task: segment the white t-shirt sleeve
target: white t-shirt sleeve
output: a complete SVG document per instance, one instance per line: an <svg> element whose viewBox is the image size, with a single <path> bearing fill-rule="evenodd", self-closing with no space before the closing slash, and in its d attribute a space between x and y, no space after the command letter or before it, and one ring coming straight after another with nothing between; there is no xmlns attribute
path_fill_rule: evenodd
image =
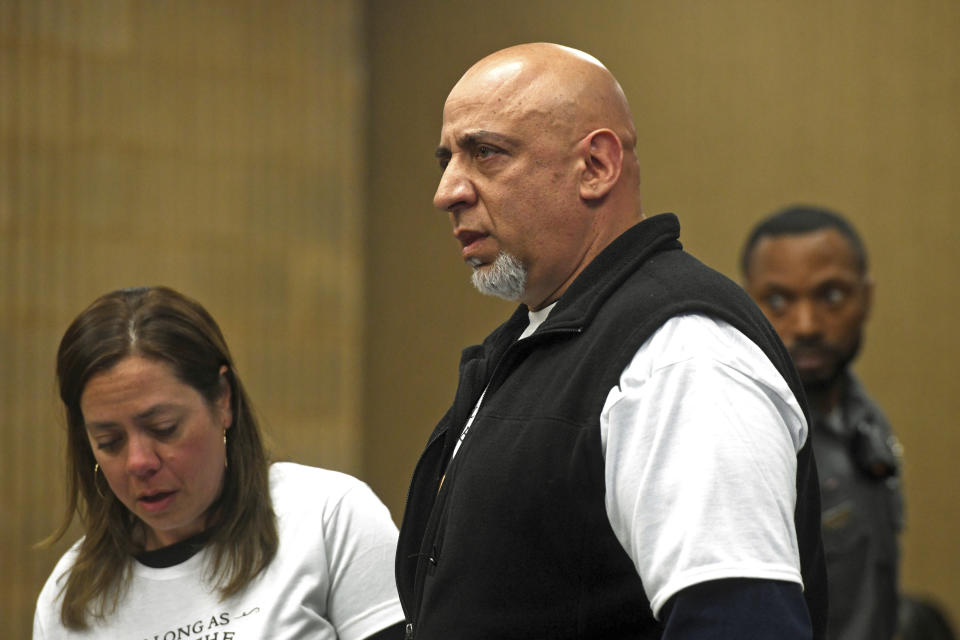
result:
<svg viewBox="0 0 960 640"><path fill-rule="evenodd" d="M345 493L325 524L325 542L330 574L330 586L327 607L327 614L341 640L360 640L384 628L402 621L403 613L399 603L393 570L398 532L387 509L366 484L357 483Z"/></svg>
<svg viewBox="0 0 960 640"><path fill-rule="evenodd" d="M759 347L727 323L697 314L672 318L643 344L608 396L600 418L605 461L606 507L613 530L638 569L655 617L670 597L686 587L711 580L740 577L802 582L794 520L796 493L796 455L808 436L803 413L785 381Z"/></svg>

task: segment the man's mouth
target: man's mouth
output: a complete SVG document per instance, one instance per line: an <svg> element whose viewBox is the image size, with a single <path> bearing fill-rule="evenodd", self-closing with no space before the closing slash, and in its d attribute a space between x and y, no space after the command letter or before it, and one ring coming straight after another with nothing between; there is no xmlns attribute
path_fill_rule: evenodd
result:
<svg viewBox="0 0 960 640"><path fill-rule="evenodd" d="M461 254L463 258L471 267L476 268L484 264L484 260L477 254L480 250L479 242L490 235L488 234L473 230L462 229L455 231L454 235L460 243L462 247Z"/></svg>
<svg viewBox="0 0 960 640"><path fill-rule="evenodd" d="M463 248L467 248L468 247L477 241L487 236L487 234L478 231L468 230L460 230L455 232L455 236L458 240Z"/></svg>
<svg viewBox="0 0 960 640"><path fill-rule="evenodd" d="M818 348L800 348L791 351L791 356L798 370L808 370L821 368L827 364L830 360L830 355L827 350Z"/></svg>

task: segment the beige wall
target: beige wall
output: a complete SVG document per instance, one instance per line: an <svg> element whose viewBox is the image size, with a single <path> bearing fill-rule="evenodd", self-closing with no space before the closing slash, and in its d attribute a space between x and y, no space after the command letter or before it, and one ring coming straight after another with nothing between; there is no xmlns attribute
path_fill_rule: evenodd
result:
<svg viewBox="0 0 960 640"><path fill-rule="evenodd" d="M0 637L28 638L34 599L64 544L49 552L31 552L30 545L52 532L62 504L61 424L52 377L56 346L69 321L96 296L114 288L139 284L169 284L199 299L219 321L278 455L359 474L362 442L358 421L360 384L363 190L360 186L364 90L361 11L355 0L313 2L261 0L200 1L112 0L108 2L0 0L0 511Z"/></svg>
<svg viewBox="0 0 960 640"><path fill-rule="evenodd" d="M459 349L482 338L513 306L474 294L444 218L429 205L438 174L433 157L444 94L471 62L491 50L525 40L566 42L597 54L621 79L638 119L646 212L675 211L681 216L687 248L731 276L744 233L757 216L796 199L822 203L845 211L859 225L874 257L879 296L859 370L894 422L906 446L909 530L904 539L906 587L936 593L960 616L957 540L960 534L953 451L960 450L959 401L952 365L958 355L957 296L960 190L954 176L960 168L960 5L950 2L696 2L529 0L423 0L214 0L74 2L47 0L0 0L0 442L0 620L11 637L27 637L35 595L61 549L33 553L28 546L53 529L61 502L60 426L52 375L55 346L68 321L93 297L111 288L141 283L167 283L198 297L219 319L279 456L353 472L369 480L399 520L410 474L424 440L452 396Z"/></svg>
<svg viewBox="0 0 960 640"><path fill-rule="evenodd" d="M887 410L905 445L909 528L904 538L904 584L908 589L931 592L948 601L956 618L960 618L960 501L957 497L956 451L960 451L960 393L956 392L960 334L957 330L960 222L960 4L947 1L877 2L870 0L769 2L765 0L584 2L568 0L438 0L407 2L370 1L368 17L372 80L367 232L368 308L365 422L371 431L366 460L367 476L400 517L408 478L424 440L452 397L459 349L480 339L508 313L510 306L472 292L444 217L430 208L438 173L432 158L445 94L468 65L493 49L523 41L542 40L563 42L595 53L621 80L637 118L645 212L675 211L680 216L688 249L734 278L737 252L749 226L762 214L794 200L820 203L842 210L859 226L873 256L878 298L858 371Z"/></svg>

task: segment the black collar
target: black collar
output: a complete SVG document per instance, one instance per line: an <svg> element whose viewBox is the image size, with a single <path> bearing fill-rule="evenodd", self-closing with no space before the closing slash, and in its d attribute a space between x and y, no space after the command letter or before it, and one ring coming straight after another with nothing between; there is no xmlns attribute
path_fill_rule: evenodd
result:
<svg viewBox="0 0 960 640"><path fill-rule="evenodd" d="M143 552L135 556L137 561L149 567L159 569L172 567L185 562L199 552L206 544L212 535L212 530L208 529L191 537L168 546L153 550Z"/></svg>

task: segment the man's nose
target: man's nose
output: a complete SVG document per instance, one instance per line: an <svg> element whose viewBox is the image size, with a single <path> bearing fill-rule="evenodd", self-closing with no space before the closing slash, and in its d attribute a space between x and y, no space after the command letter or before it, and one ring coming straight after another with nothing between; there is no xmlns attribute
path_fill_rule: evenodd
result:
<svg viewBox="0 0 960 640"><path fill-rule="evenodd" d="M152 439L144 435L135 434L131 436L128 441L126 466L129 473L136 476L142 476L147 475L157 470L160 465L160 460Z"/></svg>
<svg viewBox="0 0 960 640"><path fill-rule="evenodd" d="M474 185L455 156L450 161L443 172L433 200L434 205L438 210L454 213L459 210L473 205L476 201L476 191Z"/></svg>
<svg viewBox="0 0 960 640"><path fill-rule="evenodd" d="M800 300L794 305L793 314L793 326L794 334L798 337L807 338L821 335L822 329L819 311L813 302L806 300Z"/></svg>

